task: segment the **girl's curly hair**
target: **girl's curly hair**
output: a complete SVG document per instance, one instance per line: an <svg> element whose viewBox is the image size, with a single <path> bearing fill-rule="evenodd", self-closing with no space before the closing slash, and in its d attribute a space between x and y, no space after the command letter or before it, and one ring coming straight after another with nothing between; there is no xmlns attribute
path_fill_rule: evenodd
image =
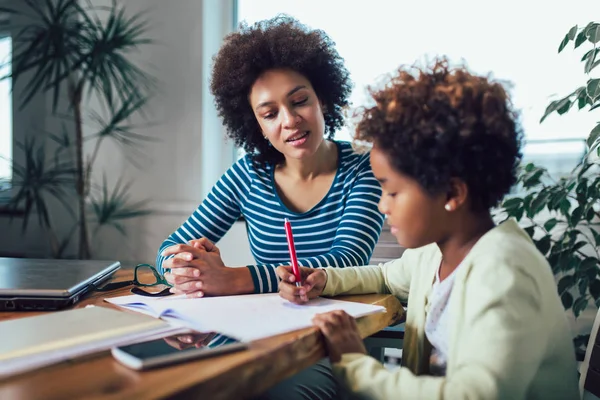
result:
<svg viewBox="0 0 600 400"><path fill-rule="evenodd" d="M396 170L413 178L432 196L448 190L451 178L459 178L468 185L472 210L477 211L488 210L497 204L516 182L517 169L522 156L521 151L522 132L518 120L518 113L513 110L509 97L502 84L487 77L471 74L465 67L450 69L448 59L436 59L431 68L417 69L415 75L406 68L400 68L381 90L369 89L376 106L362 109L364 113L357 126L355 139L374 143L387 155L390 162Z"/></svg>
<svg viewBox="0 0 600 400"><path fill-rule="evenodd" d="M248 99L253 83L266 71L272 69L291 69L307 78L311 83L319 99L324 105L324 117L327 137L332 138L335 132L344 125L344 108L349 105L348 98L352 89L349 73L329 36L323 31L310 29L293 18L285 15L281 15L271 19L258 22L251 26L242 24L237 32L231 33L225 38L224 43L214 60L211 83L211 91L215 98L216 108L226 127L228 136L232 139L258 162L278 164L284 159L283 155L271 146L264 138Z"/></svg>

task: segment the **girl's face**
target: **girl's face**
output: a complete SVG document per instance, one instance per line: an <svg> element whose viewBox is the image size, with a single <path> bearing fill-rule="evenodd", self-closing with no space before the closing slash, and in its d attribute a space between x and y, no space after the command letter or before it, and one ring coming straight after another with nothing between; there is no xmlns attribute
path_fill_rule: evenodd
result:
<svg viewBox="0 0 600 400"><path fill-rule="evenodd" d="M263 134L270 143L274 147L286 157L300 159L314 154L322 143L324 139L325 126L322 106L310 82L302 75L287 69L275 69L267 71L260 76L252 86L249 97L250 104L253 110Z"/></svg>
<svg viewBox="0 0 600 400"><path fill-rule="evenodd" d="M370 154L370 160L373 173L381 184L383 192L379 204L379 211L386 215L392 233L397 239L400 245L407 248L417 248L435 242L439 242L444 235L447 215L444 208L447 199L445 194L433 196L426 192L416 180L395 170L388 160L388 156L375 144Z"/></svg>

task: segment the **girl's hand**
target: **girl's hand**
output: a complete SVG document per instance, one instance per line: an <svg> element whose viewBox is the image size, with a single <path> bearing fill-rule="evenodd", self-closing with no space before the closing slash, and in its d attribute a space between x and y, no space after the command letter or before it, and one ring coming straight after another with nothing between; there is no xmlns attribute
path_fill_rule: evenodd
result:
<svg viewBox="0 0 600 400"><path fill-rule="evenodd" d="M293 303L300 304L306 303L311 299L315 298L322 294L327 281L327 275L324 269L316 269L304 267L299 267L302 280L302 286L296 287L296 280L291 266L281 266L276 269L277 276L281 279L279 286L279 295L283 298Z"/></svg>
<svg viewBox="0 0 600 400"><path fill-rule="evenodd" d="M354 318L349 315L344 311L339 310L323 314L317 314L313 319L313 324L320 329L325 337L329 356L332 363L339 362L343 354L352 353L356 353L367 354L365 347Z"/></svg>

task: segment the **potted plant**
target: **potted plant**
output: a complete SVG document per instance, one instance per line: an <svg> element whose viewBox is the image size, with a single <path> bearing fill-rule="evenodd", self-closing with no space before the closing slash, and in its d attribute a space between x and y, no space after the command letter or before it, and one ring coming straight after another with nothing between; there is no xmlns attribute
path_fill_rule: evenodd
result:
<svg viewBox="0 0 600 400"><path fill-rule="evenodd" d="M135 132L130 118L143 111L154 86L154 80L131 60L130 53L152 42L146 35L148 23L142 14L127 16L124 7L113 0L109 6L94 6L91 1L67 0L26 0L17 4L12 1L0 0L0 10L23 23L14 28L17 32L13 38L12 71L1 79L11 78L13 86L29 75L31 79L27 81L21 94L20 107L24 107L38 95L51 93L53 114L63 120L63 131L38 134L18 143L16 148L24 153L24 162L14 164L13 196L8 209L23 211L23 230L34 212L38 213L39 225L48 236L54 257L61 257L73 233L77 233L79 239L78 258L90 258L90 223L93 219L98 227L111 225L124 234L123 220L147 214L144 202L130 202L128 193L129 185L120 180L113 189L107 187L106 178L100 185L92 181L94 165L103 143L110 139L131 150L150 138ZM73 217L74 225L65 238L57 238L48 203L50 197L57 199ZM90 101L99 99L103 113L88 107ZM55 151L51 154L47 153L46 139L53 141ZM93 125L96 130L90 134L84 134L84 123ZM66 113L60 113L58 104L66 99ZM86 157L86 149L92 150ZM71 204L74 196L76 205Z"/></svg>
<svg viewBox="0 0 600 400"><path fill-rule="evenodd" d="M558 292L566 310L571 310L576 318L590 305L600 306L600 250L600 176L599 172L600 140L600 122L591 131L587 139L585 152L580 162L567 177L551 177L545 168L531 164L524 166L518 180L523 190L503 202L501 211L523 224L538 248L547 258L557 279ZM591 76L600 63L599 48L595 47L600 41L600 24L593 22L584 27L572 26L559 45L558 52L562 52L570 42L574 42L574 49L584 45L592 47L583 57L584 71L588 78L586 84L576 89L572 93L549 104L540 122L553 113L564 114L576 105L579 110L586 109L593 111L600 106L600 80ZM575 338L575 344L578 349L587 343L589 335Z"/></svg>

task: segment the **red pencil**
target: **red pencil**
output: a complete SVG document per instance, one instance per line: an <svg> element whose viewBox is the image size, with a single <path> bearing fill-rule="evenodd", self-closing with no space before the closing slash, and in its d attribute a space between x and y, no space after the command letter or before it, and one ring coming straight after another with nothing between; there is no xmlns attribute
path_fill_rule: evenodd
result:
<svg viewBox="0 0 600 400"><path fill-rule="evenodd" d="M299 287L301 286L301 277L298 264L293 237L291 224L289 220L285 218L284 226L285 228L288 245L292 266L293 272L296 279L296 286Z"/></svg>

